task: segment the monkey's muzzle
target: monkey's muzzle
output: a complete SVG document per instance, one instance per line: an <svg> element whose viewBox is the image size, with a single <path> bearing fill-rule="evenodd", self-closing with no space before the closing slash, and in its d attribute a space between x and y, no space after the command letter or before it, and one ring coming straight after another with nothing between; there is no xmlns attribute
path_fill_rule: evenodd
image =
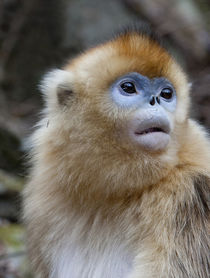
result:
<svg viewBox="0 0 210 278"><path fill-rule="evenodd" d="M161 116L156 115L153 117L145 117L137 118L132 121L132 123L129 128L133 140L142 147L148 150L153 151L160 151L166 148L169 142L170 138L170 123L168 119Z"/></svg>

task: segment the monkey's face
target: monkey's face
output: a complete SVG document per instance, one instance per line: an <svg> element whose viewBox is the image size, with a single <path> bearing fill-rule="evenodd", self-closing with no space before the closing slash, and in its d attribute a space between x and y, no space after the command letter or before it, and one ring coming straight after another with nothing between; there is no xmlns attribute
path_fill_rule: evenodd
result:
<svg viewBox="0 0 210 278"><path fill-rule="evenodd" d="M176 107L176 93L174 87L167 79L162 77L158 78L153 78L151 79L136 72L132 72L121 77L111 86L110 91L113 102L122 110L127 110L131 111L128 116L128 118L121 127L122 136L128 136L132 142L149 151L160 151L165 149L170 141L170 137L173 126L173 117Z"/></svg>

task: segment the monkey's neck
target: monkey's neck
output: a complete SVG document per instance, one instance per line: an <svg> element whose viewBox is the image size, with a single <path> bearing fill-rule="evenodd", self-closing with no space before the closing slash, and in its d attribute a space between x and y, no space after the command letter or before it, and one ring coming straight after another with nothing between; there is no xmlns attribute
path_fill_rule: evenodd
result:
<svg viewBox="0 0 210 278"><path fill-rule="evenodd" d="M131 198L132 195L136 196L140 196L143 190L159 183L169 175L177 163L177 154L173 149L169 149L167 153L159 155L153 156L144 155L121 152L117 150L103 151L103 149L97 149L97 146L88 149L85 145L81 146L75 144L70 154L65 153L62 157L66 156L66 160L61 158L59 168L54 170L54 174L57 170L57 177L61 179L57 183L59 187L62 187L69 192L71 196L76 197L82 201L89 199L87 198L112 201L113 198L119 199L124 198ZM60 170L64 168L64 172Z"/></svg>
<svg viewBox="0 0 210 278"><path fill-rule="evenodd" d="M47 180L56 180L57 188L58 192L62 187L64 191L72 196L78 194L78 198L86 199L90 196L96 196L104 199L113 197L120 198L123 196L129 196L132 194L136 194L140 195L143 190L157 184L168 176L172 172L174 167L178 164L177 149L172 146L164 153L154 155L138 152L134 152L121 148L116 145L111 145L107 142L108 145L96 144L92 144L92 142L83 141L79 141L77 137L69 142L67 137L63 144L52 140L53 136L48 136L46 141L39 151L39 155L43 161L42 169L45 169L46 161L49 166L46 175L52 176Z"/></svg>

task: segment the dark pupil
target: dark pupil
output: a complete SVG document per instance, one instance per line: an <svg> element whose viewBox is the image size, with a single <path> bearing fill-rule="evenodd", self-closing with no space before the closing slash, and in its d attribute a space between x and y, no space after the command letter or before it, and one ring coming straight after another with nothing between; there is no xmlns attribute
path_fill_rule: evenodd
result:
<svg viewBox="0 0 210 278"><path fill-rule="evenodd" d="M126 82L122 84L121 83L121 87L123 90L124 91L129 94L137 93L136 92L136 90L134 84L130 82Z"/></svg>
<svg viewBox="0 0 210 278"><path fill-rule="evenodd" d="M173 94L172 90L169 88L164 88L161 92L160 96L166 99L168 99L172 98L172 94Z"/></svg>

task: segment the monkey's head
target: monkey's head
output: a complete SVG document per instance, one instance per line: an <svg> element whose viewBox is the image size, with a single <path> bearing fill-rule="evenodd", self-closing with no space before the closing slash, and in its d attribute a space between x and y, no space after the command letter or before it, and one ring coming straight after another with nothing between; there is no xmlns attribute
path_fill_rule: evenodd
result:
<svg viewBox="0 0 210 278"><path fill-rule="evenodd" d="M93 153L102 153L106 156L123 153L134 154L142 157L146 155L151 157L160 156L169 152L178 144L175 130L186 123L189 103L188 83L185 75L180 67L170 55L151 34L141 31L134 30L121 34L114 39L104 44L90 50L68 63L63 70L55 70L47 75L43 83L43 90L46 96L48 109L49 127L55 126L58 133L65 131L65 144L73 144L76 149L76 144L85 146L83 153L90 147Z"/></svg>

